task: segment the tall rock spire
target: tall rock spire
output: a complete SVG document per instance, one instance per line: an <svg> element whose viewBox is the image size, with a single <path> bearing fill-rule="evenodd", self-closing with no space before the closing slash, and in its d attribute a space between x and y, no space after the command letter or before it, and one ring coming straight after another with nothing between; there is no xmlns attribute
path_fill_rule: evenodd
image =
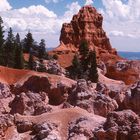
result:
<svg viewBox="0 0 140 140"><path fill-rule="evenodd" d="M94 48L99 50L102 49L114 54L117 52L113 49L112 48L109 39L106 34L102 27L103 18L101 14L99 14L95 8L90 5L86 5L88 6L85 6L80 9L78 14L74 15L70 23L64 23L61 30L60 41L61 42L60 47L62 43L64 47L65 46L69 48L71 45L71 49L73 47L78 48L81 42L85 40L89 43L90 48Z"/></svg>

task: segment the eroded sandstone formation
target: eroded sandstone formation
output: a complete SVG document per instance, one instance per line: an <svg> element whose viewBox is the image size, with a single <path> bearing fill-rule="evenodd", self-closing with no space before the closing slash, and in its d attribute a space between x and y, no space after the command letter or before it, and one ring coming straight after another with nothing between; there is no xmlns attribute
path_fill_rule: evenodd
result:
<svg viewBox="0 0 140 140"><path fill-rule="evenodd" d="M96 50L97 54L97 57L101 55L102 54L107 54L111 56L112 57L117 57L119 58L115 49L113 49L107 36L105 31L104 31L102 26L103 22L103 16L93 7L89 5L90 6L85 6L80 9L78 13L79 14L74 15L70 23L64 23L62 26L60 38L60 45L50 53L54 53L58 55L59 61L60 62L62 66L66 67L70 65L71 64L71 60L73 57L75 51L77 51L80 45L83 41L87 41L89 46L91 50ZM66 59L66 54L70 56L69 59L70 60Z"/></svg>
<svg viewBox="0 0 140 140"><path fill-rule="evenodd" d="M126 91L124 101L123 99L122 105L122 109L131 109L132 110L139 115L140 115L140 81L139 81L133 85Z"/></svg>
<svg viewBox="0 0 140 140"><path fill-rule="evenodd" d="M76 48L78 48L81 42L85 40L88 42L91 48L95 48L96 47L102 51L107 51L114 54L117 52L113 49L112 48L109 39L106 35L106 34L102 27L103 18L101 14L99 14L95 8L91 6L86 6L82 8L81 8L78 14L74 15L70 23L64 23L61 30L60 42L66 46L67 47L72 46Z"/></svg>
<svg viewBox="0 0 140 140"><path fill-rule="evenodd" d="M136 60L115 60L113 61L109 61L106 63L107 69L108 72L107 72L106 76L112 78L110 79L120 80L124 81L127 85L133 84L139 80L140 76L139 77L140 69L140 61Z"/></svg>
<svg viewBox="0 0 140 140"><path fill-rule="evenodd" d="M70 90L68 98L68 101L71 105L76 106L77 106L86 110L89 112L95 113L95 114L106 117L108 113L112 111L117 109L118 107L118 106L117 102L113 99L112 99L107 95L102 94L104 93L98 92L96 91L94 85L92 83L88 83L84 80L79 80L75 86Z"/></svg>
<svg viewBox="0 0 140 140"><path fill-rule="evenodd" d="M129 110L126 110L118 112L113 112L108 114L107 119L103 126L103 127L96 131L95 132L95 137L100 140L132 140L139 140L140 138L140 122L139 118L133 111Z"/></svg>
<svg viewBox="0 0 140 140"><path fill-rule="evenodd" d="M112 138L112 140L119 140L123 137L127 140L129 136L129 132L134 140L138 140L140 128L139 127L139 117L135 113L139 114L139 82L130 88L126 86L123 82L110 79L106 78L103 74L106 72L99 71L99 83L93 83L81 79L77 82L63 76L59 76L51 74L43 73L39 73L30 71L22 77L22 78L17 79L11 84L1 82L0 91L0 104L1 102L0 113L1 117L0 122L1 122L0 129L0 138L3 138L7 140L34 139L49 139L72 140L95 139L106 140L106 138ZM17 74L16 71L13 76L17 78L19 73L23 74L23 70L19 70ZM134 111L123 111L124 109L130 109ZM5 81L9 81L9 79L5 79ZM127 91L131 91L130 95ZM115 126L115 133L114 130L114 124ZM10 75L10 69L8 70ZM13 72L12 68L11 72ZM126 121L126 123L122 122ZM121 122L121 126L119 122Z"/></svg>

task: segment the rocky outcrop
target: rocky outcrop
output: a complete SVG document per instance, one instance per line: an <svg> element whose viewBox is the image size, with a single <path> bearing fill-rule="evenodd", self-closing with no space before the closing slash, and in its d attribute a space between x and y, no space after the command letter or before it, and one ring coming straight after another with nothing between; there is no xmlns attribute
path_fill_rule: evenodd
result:
<svg viewBox="0 0 140 140"><path fill-rule="evenodd" d="M88 139L93 137L93 133L96 129L101 127L105 122L105 118L102 117L97 115L91 114L84 110L77 107L78 108L60 109L58 110L48 114L49 113L44 113L44 114L32 117L33 116L24 116L17 114L15 116L15 122L17 126L17 130L20 135L24 133L25 133L28 138L29 135L30 139L37 140L43 139L52 140L68 140L66 139L73 140L81 140Z"/></svg>
<svg viewBox="0 0 140 140"><path fill-rule="evenodd" d="M135 140L139 140L140 138L140 122L139 118L135 113L130 110L125 110L123 111L117 112L113 112L108 114L107 119L105 123L102 128L97 129L94 133L95 135L95 139L104 140Z"/></svg>
<svg viewBox="0 0 140 140"><path fill-rule="evenodd" d="M60 46L52 52L58 55L58 60L66 66L70 66L72 61L73 56L77 53L79 46L82 41L87 41L89 45L90 50L95 50L97 54L98 72L99 78L98 83L93 83L82 79L75 81L65 77L66 72L57 61L45 60L43 68L46 66L44 73L27 70L18 70L4 67L0 67L0 139L13 140L27 139L36 140L116 140L140 140L140 119L138 115L140 115L140 82L138 82L131 87L128 88L125 83L129 84L134 82L139 79L140 67L140 62L124 60L117 55L116 50L112 49L108 38L102 27L103 16L97 12L97 10L91 6L84 6L77 15L74 15L71 22L63 25L60 38ZM107 78L106 76L113 78L111 79ZM125 109L132 109L130 110L123 110ZM123 82L117 80L123 80Z"/></svg>
<svg viewBox="0 0 140 140"><path fill-rule="evenodd" d="M101 94L103 93L98 93L95 89L95 88L92 83L88 83L84 80L79 80L75 86L70 91L68 98L68 101L71 105L80 107L90 112L93 112L98 115L106 117L109 112L110 112L117 109L118 107L118 106L117 102L113 99L112 99L107 95Z"/></svg>
<svg viewBox="0 0 140 140"><path fill-rule="evenodd" d="M58 125L54 123L46 122L42 122L44 123L34 125L33 128L33 134L37 134L31 139L34 140L40 140L44 139L51 140L61 140L60 135L58 131Z"/></svg>
<svg viewBox="0 0 140 140"><path fill-rule="evenodd" d="M106 117L108 114L108 113L113 111L117 109L118 109L118 105L116 101L113 99L112 99L108 96L101 94L97 94L97 96L93 101L93 105L94 113L98 115Z"/></svg>
<svg viewBox="0 0 140 140"><path fill-rule="evenodd" d="M66 70L60 66L60 64L55 60L49 60L46 64L45 62L46 66L46 70L48 73L57 75L64 76L66 75Z"/></svg>
<svg viewBox="0 0 140 140"><path fill-rule="evenodd" d="M24 81L23 85L18 84L15 86L15 90L14 93L17 94L21 93L22 92L26 92L30 91L35 93L44 92L48 93L48 92L50 89L51 85L47 77L39 76L31 76L25 81ZM18 93L15 93L16 92Z"/></svg>
<svg viewBox="0 0 140 140"><path fill-rule="evenodd" d="M12 99L13 100L14 97L11 92L10 86L8 84L0 83L0 114L6 114L10 112L9 103Z"/></svg>
<svg viewBox="0 0 140 140"><path fill-rule="evenodd" d="M130 86L130 90L129 88L125 94L125 97L123 103L123 108L121 109L130 109L134 111L136 113L140 115L140 81L136 83L131 87Z"/></svg>
<svg viewBox="0 0 140 140"><path fill-rule="evenodd" d="M10 112L13 114L18 113L24 115L38 115L46 112L50 112L51 110L52 109L48 106L48 99L45 93L39 93L41 94L30 92L26 92L28 93L22 93L18 95L16 95L14 99L10 104L11 110Z"/></svg>
<svg viewBox="0 0 140 140"><path fill-rule="evenodd" d="M108 96L116 101L119 106L119 108L122 108L122 104L124 100L125 96L125 92L127 89L125 86L124 84L124 86L122 85L119 86L119 83L117 87L117 82L116 85L112 86L114 85L111 85L113 83L110 83L110 87L109 85L108 87L109 84L104 83L100 82L98 82L96 88L97 93L99 94L103 94L104 97L104 94L107 99L108 97L106 96ZM121 86L123 87L120 87Z"/></svg>
<svg viewBox="0 0 140 140"><path fill-rule="evenodd" d="M5 135L6 130L13 125L14 125L14 117L12 115L6 114L4 115L0 115L0 139L2 139Z"/></svg>
<svg viewBox="0 0 140 140"><path fill-rule="evenodd" d="M98 125L96 126L94 121L91 121L93 120L85 117L80 117L82 118L79 118L69 124L69 135L68 139L71 140L83 140L92 139L94 130L97 126L99 127Z"/></svg>
<svg viewBox="0 0 140 140"><path fill-rule="evenodd" d="M95 91L90 83L87 83L84 79L80 79L82 80L79 80L75 86L72 86L74 87L70 90L68 98L68 102L72 105L74 106L78 106L90 112L93 112L93 108L92 103L94 98L96 98L96 94Z"/></svg>
<svg viewBox="0 0 140 140"><path fill-rule="evenodd" d="M49 99L49 103L53 105L58 105L60 104L67 99L67 95L68 89L72 87L72 85L76 82L72 80L67 78L54 75L44 76L46 75L33 75L26 79L22 84L18 83L16 84L14 88L13 93L20 96L19 94L24 93L32 92L33 93L40 93L44 92Z"/></svg>
<svg viewBox="0 0 140 140"><path fill-rule="evenodd" d="M12 96L10 89L10 86L6 84L0 82L0 99L7 98Z"/></svg>
<svg viewBox="0 0 140 140"><path fill-rule="evenodd" d="M106 34L102 27L103 18L101 14L99 14L95 8L91 6L86 6L82 7L78 13L78 14L74 15L70 23L64 23L61 30L60 43L60 45L50 53L57 54L58 56L58 61L60 62L61 66L65 67L65 68L70 66L74 55L76 51L77 52L82 41L86 40L88 43L91 50L95 50L96 51L96 55L98 59L98 65L100 68L105 66L100 64L100 60L104 62L106 66L106 71L104 68L103 74L106 74L107 77L111 78L111 79L124 81L127 85L132 84L137 81L140 71L140 62L138 61L129 61L122 58L118 55L117 54L116 50L111 47L109 39Z"/></svg>
<svg viewBox="0 0 140 140"><path fill-rule="evenodd" d="M116 53L115 50L113 50L111 46L108 38L102 27L103 18L101 14L99 14L95 8L91 6L86 6L81 8L78 14L74 15L71 22L69 23L64 23L62 27L60 39L60 42L67 46L65 47L73 46L76 48L78 48L81 42L85 40L89 43L90 46L94 48L96 47L102 50L102 51L105 50L111 53Z"/></svg>
<svg viewBox="0 0 140 140"><path fill-rule="evenodd" d="M106 64L107 68L107 72L106 76L112 79L118 80L122 80L123 81L128 85L133 84L137 81L139 80L140 76L139 77L140 69L140 61L135 60L131 61L133 60L113 60L115 61L110 61L109 63L107 62Z"/></svg>
<svg viewBox="0 0 140 140"><path fill-rule="evenodd" d="M116 50L112 48L109 39L106 34L102 27L103 18L101 14L99 14L95 8L89 5L87 6L82 7L76 15L74 15L70 23L64 23L61 30L60 41L60 45L50 53L56 54L58 55L58 59L60 63L63 67L67 67L70 66L72 58L73 58L74 52L78 51L78 49L80 45L83 41L87 41L90 49L92 50L96 50L97 56L97 58L101 57L102 53L103 55L104 53L106 58L108 55L112 55L114 57L118 57ZM100 60L103 60L104 62L104 58ZM68 57L69 59L66 58Z"/></svg>

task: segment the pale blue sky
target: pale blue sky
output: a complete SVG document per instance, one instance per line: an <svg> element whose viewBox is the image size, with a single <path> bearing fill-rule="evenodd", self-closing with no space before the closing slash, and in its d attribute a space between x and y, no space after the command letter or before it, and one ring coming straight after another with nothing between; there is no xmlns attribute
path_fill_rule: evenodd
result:
<svg viewBox="0 0 140 140"><path fill-rule="evenodd" d="M60 1L56 3L52 2L46 3L45 0L8 0L8 1L11 5L13 8L17 8L28 7L32 5L43 5L50 9L54 11L59 15L59 14L63 14L65 12L66 8L65 9L66 5L73 3L71 2L74 2L78 1L78 2L81 6L85 4L85 0L58 0ZM97 8L99 8L103 7L102 2L101 0L95 0L94 2L94 6Z"/></svg>

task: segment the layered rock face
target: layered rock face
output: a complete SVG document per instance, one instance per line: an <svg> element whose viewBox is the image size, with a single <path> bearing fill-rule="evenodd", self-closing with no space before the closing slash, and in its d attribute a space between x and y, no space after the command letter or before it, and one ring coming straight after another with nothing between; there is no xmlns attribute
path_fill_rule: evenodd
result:
<svg viewBox="0 0 140 140"><path fill-rule="evenodd" d="M109 39L106 35L106 34L102 27L103 18L101 14L99 14L95 8L91 6L86 6L82 8L81 8L78 14L73 16L72 21L69 23L64 23L61 31L60 42L68 47L71 46L78 48L81 42L86 40L89 43L90 47L94 48L97 47L98 49L102 49L102 51L104 50L114 54L116 53L114 49L112 49Z"/></svg>

